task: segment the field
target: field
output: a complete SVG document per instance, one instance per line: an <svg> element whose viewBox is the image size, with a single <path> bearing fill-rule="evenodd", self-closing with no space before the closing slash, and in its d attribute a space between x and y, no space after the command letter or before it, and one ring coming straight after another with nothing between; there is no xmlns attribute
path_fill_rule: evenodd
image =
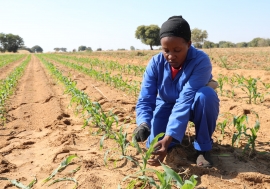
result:
<svg viewBox="0 0 270 189"><path fill-rule="evenodd" d="M117 52L107 52L48 54L32 54L0 55L0 184L0 188L16 188L11 182L2 178L15 179L26 186L34 180L38 179L32 188L73 188L76 184L79 189L104 189L129 188L140 188L144 185L139 179L143 172L124 180L124 178L137 172L143 164L142 154L146 151L144 143L138 145L145 151L139 154L132 142L132 133L135 127L135 108L144 69L150 58L159 51L119 51ZM213 67L213 78L219 82L219 86L216 90L220 99L220 113L213 138L214 142L212 153L214 162L214 167L206 169L196 167L192 143L195 131L193 123L189 123L183 142L165 163L181 176L183 180L187 180L193 175L198 175L196 188L204 189L231 188L241 189L248 188L270 188L270 116L270 48L249 48L233 49L205 49L211 60ZM45 179L51 175L68 156L71 162L47 182ZM144 173L159 183L156 175L152 172ZM147 164L148 168L163 172L163 167L152 167ZM49 186L52 181L63 177L63 180ZM147 183L144 188L155 188Z"/></svg>

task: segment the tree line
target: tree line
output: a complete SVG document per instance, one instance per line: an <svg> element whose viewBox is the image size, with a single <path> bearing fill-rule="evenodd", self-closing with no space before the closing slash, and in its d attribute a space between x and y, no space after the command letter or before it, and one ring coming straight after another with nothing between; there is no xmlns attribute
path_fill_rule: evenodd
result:
<svg viewBox="0 0 270 189"><path fill-rule="evenodd" d="M270 39L268 38L262 38L258 37L256 38L255 38L249 42L245 42L233 43L229 41L219 41L218 43L214 43L210 41L205 40L204 43L199 46L199 48L236 48L253 47L266 47L270 46Z"/></svg>
<svg viewBox="0 0 270 189"><path fill-rule="evenodd" d="M31 48L24 46L24 42L23 38L18 35L15 35L10 33L8 34L0 33L0 52L14 52L14 53L18 51L19 50L26 50L30 52L43 52L43 50L40 46L36 45Z"/></svg>
<svg viewBox="0 0 270 189"><path fill-rule="evenodd" d="M258 37L248 42L233 43L229 41L221 41L217 43L216 43L206 40L208 37L208 33L206 30L202 30L197 28L195 28L191 30L191 40L193 45L198 48L224 48L239 47L237 48L246 47L265 47L270 46L270 39L266 39ZM142 26L138 26L135 32L135 38L139 39L144 44L149 45L151 50L153 50L153 46L160 46L160 40L159 36L160 28L158 25L148 25L150 26L140 25Z"/></svg>

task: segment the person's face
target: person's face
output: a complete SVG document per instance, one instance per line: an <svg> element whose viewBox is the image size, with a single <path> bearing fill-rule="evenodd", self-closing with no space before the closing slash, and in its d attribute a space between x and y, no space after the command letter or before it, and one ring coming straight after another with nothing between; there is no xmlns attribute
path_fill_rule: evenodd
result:
<svg viewBox="0 0 270 189"><path fill-rule="evenodd" d="M188 50L191 44L191 41L187 42L182 38L178 37L165 37L161 39L161 43L163 54L164 56L171 66L177 69L181 67L184 62L185 61Z"/></svg>

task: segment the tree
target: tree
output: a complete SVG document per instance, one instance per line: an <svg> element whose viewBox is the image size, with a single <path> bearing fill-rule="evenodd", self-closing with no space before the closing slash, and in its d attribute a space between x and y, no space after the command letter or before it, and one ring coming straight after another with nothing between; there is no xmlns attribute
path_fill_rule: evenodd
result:
<svg viewBox="0 0 270 189"><path fill-rule="evenodd" d="M255 38L251 41L249 42L248 46L251 47L258 47L258 41L262 39L263 38L256 37L258 38Z"/></svg>
<svg viewBox="0 0 270 189"><path fill-rule="evenodd" d="M86 46L82 46L84 45L80 46L79 45L78 51L85 51L86 50Z"/></svg>
<svg viewBox="0 0 270 189"><path fill-rule="evenodd" d="M31 48L32 52L41 53L43 52L43 50L40 46L36 45Z"/></svg>
<svg viewBox="0 0 270 189"><path fill-rule="evenodd" d="M199 48L203 46L204 40L208 38L208 34L206 30L202 30L197 28L193 28L195 29L191 30L191 39L195 47Z"/></svg>
<svg viewBox="0 0 270 189"><path fill-rule="evenodd" d="M241 48L249 46L248 45L248 43L244 42L238 42L240 43L236 43L236 47Z"/></svg>
<svg viewBox="0 0 270 189"><path fill-rule="evenodd" d="M160 41L159 34L160 30L159 26L155 25L148 25L150 26L140 25L142 26L138 26L136 32L135 31L135 36L136 38L141 40L141 42L147 45L150 45L150 49L153 50L153 46L158 46L160 45Z"/></svg>
<svg viewBox="0 0 270 189"><path fill-rule="evenodd" d="M131 45L130 50L134 51L136 49L134 48L136 47L132 46Z"/></svg>
<svg viewBox="0 0 270 189"><path fill-rule="evenodd" d="M268 41L267 40L262 38L263 39L258 40L258 42L257 46L260 47L265 47L269 46L268 43Z"/></svg>
<svg viewBox="0 0 270 189"><path fill-rule="evenodd" d="M229 41L220 41L219 44L219 48L229 48L237 46L233 43Z"/></svg>
<svg viewBox="0 0 270 189"><path fill-rule="evenodd" d="M91 47L87 47L86 50L86 51L91 52L93 51Z"/></svg>
<svg viewBox="0 0 270 189"><path fill-rule="evenodd" d="M62 48L64 47L60 48L61 51L66 52L67 50L67 48Z"/></svg>
<svg viewBox="0 0 270 189"><path fill-rule="evenodd" d="M202 47L205 48L217 48L218 46L219 45L213 42L209 41L207 41L205 40Z"/></svg>
<svg viewBox="0 0 270 189"><path fill-rule="evenodd" d="M61 48L54 48L54 50L58 52L60 49Z"/></svg>
<svg viewBox="0 0 270 189"><path fill-rule="evenodd" d="M15 52L17 52L18 48L22 47L24 44L24 42L22 38L18 35L8 34L0 33L0 42L2 51Z"/></svg>
<svg viewBox="0 0 270 189"><path fill-rule="evenodd" d="M97 51L102 51L102 48L97 48L96 52Z"/></svg>

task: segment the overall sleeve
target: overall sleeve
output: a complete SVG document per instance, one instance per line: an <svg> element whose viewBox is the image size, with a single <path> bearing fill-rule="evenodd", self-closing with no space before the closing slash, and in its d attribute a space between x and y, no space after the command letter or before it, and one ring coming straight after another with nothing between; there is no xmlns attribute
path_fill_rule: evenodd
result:
<svg viewBox="0 0 270 189"><path fill-rule="evenodd" d="M150 62L146 68L146 70L143 77L143 81L141 86L141 90L136 107L136 121L137 125L139 125L144 122L146 122L150 128L151 124L151 120L153 116L153 112L155 108L156 104L157 88L157 66L156 66L154 58L152 58Z"/></svg>
<svg viewBox="0 0 270 189"><path fill-rule="evenodd" d="M186 129L190 116L190 110L193 103L196 92L202 87L206 85L211 77L212 67L209 58L205 56L205 57L196 62L198 63L192 62L189 63L194 63L196 65L190 68L187 68L187 73L190 73L190 77L189 77L187 82L185 83L173 108L167 125L166 134L181 142L184 136Z"/></svg>

